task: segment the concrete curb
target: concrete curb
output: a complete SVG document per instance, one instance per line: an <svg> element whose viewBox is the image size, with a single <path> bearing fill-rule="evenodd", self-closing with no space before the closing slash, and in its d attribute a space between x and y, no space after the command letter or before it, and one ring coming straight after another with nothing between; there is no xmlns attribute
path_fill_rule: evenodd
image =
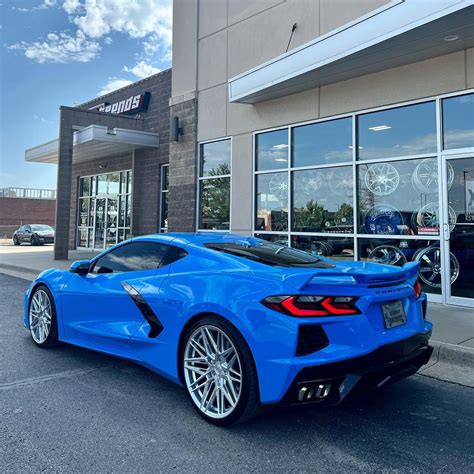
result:
<svg viewBox="0 0 474 474"><path fill-rule="evenodd" d="M422 375L466 386L474 388L474 349L467 347L430 340L430 344L434 349L431 357L427 365L421 368L418 373Z"/></svg>
<svg viewBox="0 0 474 474"><path fill-rule="evenodd" d="M10 264L0 263L0 273L4 273L8 275L28 280L32 281L42 272L30 269L25 269L24 267Z"/></svg>

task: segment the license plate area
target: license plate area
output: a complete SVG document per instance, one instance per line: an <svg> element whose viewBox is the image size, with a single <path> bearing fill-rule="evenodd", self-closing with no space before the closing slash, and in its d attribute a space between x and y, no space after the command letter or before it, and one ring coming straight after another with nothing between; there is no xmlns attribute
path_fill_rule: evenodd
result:
<svg viewBox="0 0 474 474"><path fill-rule="evenodd" d="M405 310L403 304L401 300L396 300L394 301L388 302L381 305L385 326L388 330L406 323L407 321Z"/></svg>

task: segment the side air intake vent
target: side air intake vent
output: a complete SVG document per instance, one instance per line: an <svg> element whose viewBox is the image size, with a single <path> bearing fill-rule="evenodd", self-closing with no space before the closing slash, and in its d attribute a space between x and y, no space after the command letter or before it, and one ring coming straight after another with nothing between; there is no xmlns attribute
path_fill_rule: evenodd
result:
<svg viewBox="0 0 474 474"><path fill-rule="evenodd" d="M297 350L296 348L296 356L302 356L310 354L322 349L329 345L329 341L327 336L323 328L319 325L303 325L299 327Z"/></svg>

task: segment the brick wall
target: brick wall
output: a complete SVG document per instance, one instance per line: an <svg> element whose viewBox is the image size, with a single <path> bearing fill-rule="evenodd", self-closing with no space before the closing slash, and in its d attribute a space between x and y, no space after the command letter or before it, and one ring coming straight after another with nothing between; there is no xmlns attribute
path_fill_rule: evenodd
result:
<svg viewBox="0 0 474 474"><path fill-rule="evenodd" d="M73 165L71 189L71 210L69 244L70 249L75 248L76 242L78 180L80 176L92 175L129 169L133 169L132 200L132 235L141 235L158 231L159 227L160 193L160 165L169 163L169 135L170 123L169 100L171 93L171 69L137 82L125 88L81 105L80 108L88 109L105 101L112 103L125 99L135 94L147 92L151 93L148 111L137 115L144 120L144 130L160 134L160 144L158 149L138 149L132 152L117 156L81 162Z"/></svg>
<svg viewBox="0 0 474 474"><path fill-rule="evenodd" d="M20 225L28 223L32 223L54 225L55 221L55 199L36 199L14 198L8 198L0 197L0 225Z"/></svg>
<svg viewBox="0 0 474 474"><path fill-rule="evenodd" d="M196 230L196 208L197 152L197 102L195 98L172 106L170 112L172 116L178 116L180 125L183 129L183 134L179 138L179 143L171 143L170 147L169 220L169 231L192 232Z"/></svg>

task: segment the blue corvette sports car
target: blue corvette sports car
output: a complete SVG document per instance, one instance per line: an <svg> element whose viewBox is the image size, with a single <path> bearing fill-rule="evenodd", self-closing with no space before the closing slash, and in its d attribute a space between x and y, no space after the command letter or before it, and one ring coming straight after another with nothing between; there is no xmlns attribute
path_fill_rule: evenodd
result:
<svg viewBox="0 0 474 474"><path fill-rule="evenodd" d="M252 237L215 233L177 234L170 233L138 237L114 246L89 261L74 261L69 271L50 269L39 275L26 292L24 322L37 346L50 347L61 341L135 361L185 387L190 401L199 414L214 424L227 425L253 417L263 406L280 403L335 405L353 391L375 388L415 373L429 358L432 350L428 343L433 325L426 320L426 297L418 280L418 263L413 262L397 267L361 262L337 262L305 252Z"/></svg>

